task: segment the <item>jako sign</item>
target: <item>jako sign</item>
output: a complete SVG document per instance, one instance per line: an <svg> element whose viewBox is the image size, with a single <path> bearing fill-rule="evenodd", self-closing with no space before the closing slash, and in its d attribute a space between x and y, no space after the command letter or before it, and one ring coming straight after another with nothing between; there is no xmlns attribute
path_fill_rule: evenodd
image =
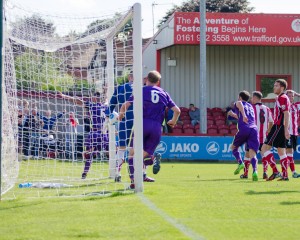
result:
<svg viewBox="0 0 300 240"><path fill-rule="evenodd" d="M181 137L177 136L163 136L160 143L156 149L156 152L162 153L162 158L167 159L192 160L234 160L234 157L232 156L231 145L234 138L230 136L222 137L200 136L202 137L186 136ZM300 159L300 140L298 140L298 145L294 155L295 159ZM244 155L245 149L243 147L238 150ZM278 151L274 150L276 159L278 159L277 152Z"/></svg>

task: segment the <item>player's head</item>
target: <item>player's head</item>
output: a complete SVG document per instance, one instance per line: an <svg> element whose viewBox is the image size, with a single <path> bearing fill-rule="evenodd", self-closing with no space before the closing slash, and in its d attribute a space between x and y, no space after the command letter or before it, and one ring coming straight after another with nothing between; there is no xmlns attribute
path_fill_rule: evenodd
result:
<svg viewBox="0 0 300 240"><path fill-rule="evenodd" d="M240 100L248 102L250 98L250 93L248 91L244 90L240 92L239 95L239 100Z"/></svg>
<svg viewBox="0 0 300 240"><path fill-rule="evenodd" d="M47 110L45 113L46 117L51 117L51 110Z"/></svg>
<svg viewBox="0 0 300 240"><path fill-rule="evenodd" d="M252 94L252 104L260 103L262 98L263 98L263 94L259 91L253 91Z"/></svg>
<svg viewBox="0 0 300 240"><path fill-rule="evenodd" d="M130 71L128 75L128 80L129 82L133 82L134 78L133 80L133 71Z"/></svg>
<svg viewBox="0 0 300 240"><path fill-rule="evenodd" d="M92 98L92 102L96 103L99 102L100 102L101 96L100 92L95 92Z"/></svg>
<svg viewBox="0 0 300 240"><path fill-rule="evenodd" d="M292 90L287 90L286 93L289 98L291 103L295 102L294 101L295 92Z"/></svg>
<svg viewBox="0 0 300 240"><path fill-rule="evenodd" d="M31 110L32 115L36 116L37 114L37 108L32 108L32 112Z"/></svg>
<svg viewBox="0 0 300 240"><path fill-rule="evenodd" d="M275 94L279 95L280 94L287 89L288 85L286 81L287 80L281 79L277 79L274 84L273 90Z"/></svg>
<svg viewBox="0 0 300 240"><path fill-rule="evenodd" d="M151 70L148 74L147 79L147 84L145 85L155 85L159 84L161 77L161 75L158 71L154 70L152 72Z"/></svg>
<svg viewBox="0 0 300 240"><path fill-rule="evenodd" d="M189 105L189 109L193 111L195 110L195 107L193 103L192 103L190 104Z"/></svg>

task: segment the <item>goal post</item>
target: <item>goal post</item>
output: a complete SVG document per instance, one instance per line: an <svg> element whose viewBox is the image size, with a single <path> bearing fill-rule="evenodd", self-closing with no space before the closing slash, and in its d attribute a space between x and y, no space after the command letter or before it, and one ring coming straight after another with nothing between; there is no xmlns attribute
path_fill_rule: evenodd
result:
<svg viewBox="0 0 300 240"><path fill-rule="evenodd" d="M121 168L122 182L115 182L118 141L116 137L119 126L107 124L108 103L116 88L127 82L128 72L134 71L133 93L136 100L134 106L134 128L142 129L142 60L141 5L137 4L124 11L93 17L58 15L33 11L16 3L12 0L6 0L4 8L5 17L1 18L5 27L2 31L3 40L2 44L7 43L3 49L2 90L2 122L0 130L2 139L1 154L1 197L14 198L19 195L33 197L104 195L122 191L127 192L130 182L126 167ZM135 192L143 191L143 160L142 130L134 133L135 167ZM9 187L3 183L10 183ZM119 106L114 110L118 111Z"/></svg>

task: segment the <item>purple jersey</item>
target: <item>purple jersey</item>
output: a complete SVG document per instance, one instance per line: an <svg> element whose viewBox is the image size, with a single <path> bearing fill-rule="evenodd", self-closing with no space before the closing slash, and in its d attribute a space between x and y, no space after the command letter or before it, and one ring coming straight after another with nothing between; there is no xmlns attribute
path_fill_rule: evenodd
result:
<svg viewBox="0 0 300 240"><path fill-rule="evenodd" d="M89 108L89 113L91 121L92 129L93 131L102 130L103 124L105 120L105 111L107 110L107 106L100 103L95 103L87 101L86 103L85 101L85 106Z"/></svg>
<svg viewBox="0 0 300 240"><path fill-rule="evenodd" d="M247 128L255 128L257 127L255 121L255 115L254 110L251 104L247 102L241 101L242 105L244 106L244 110L245 114L248 119L248 123L246 123L243 121L243 117L241 113L237 107L235 103L235 109L234 109L238 116L238 126L239 130Z"/></svg>
<svg viewBox="0 0 300 240"><path fill-rule="evenodd" d="M171 98L168 93L161 88L157 86L147 86L143 87L143 118L146 119L150 119L159 123L162 124L164 120L166 106L170 109L175 106L175 104ZM128 101L131 102L133 101L133 96L131 96Z"/></svg>

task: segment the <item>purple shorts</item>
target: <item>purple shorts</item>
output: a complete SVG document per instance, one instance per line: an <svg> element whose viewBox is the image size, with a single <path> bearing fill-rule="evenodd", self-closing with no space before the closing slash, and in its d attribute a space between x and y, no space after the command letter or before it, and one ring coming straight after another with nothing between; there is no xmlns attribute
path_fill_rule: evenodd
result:
<svg viewBox="0 0 300 240"><path fill-rule="evenodd" d="M108 138L107 134L103 134L99 131L91 131L85 140L85 144L86 150L90 150L90 149L94 148L94 151L103 151L108 150Z"/></svg>
<svg viewBox="0 0 300 240"><path fill-rule="evenodd" d="M259 141L259 136L257 128L246 128L244 129L240 129L236 134L233 141L233 145L238 148L239 147L246 143L247 144L247 148L254 150L256 153L259 149L260 144Z"/></svg>
<svg viewBox="0 0 300 240"><path fill-rule="evenodd" d="M161 125L158 121L154 121L150 119L144 119L143 124L143 148L149 155L153 155L154 152L157 146L160 142L161 136Z"/></svg>

